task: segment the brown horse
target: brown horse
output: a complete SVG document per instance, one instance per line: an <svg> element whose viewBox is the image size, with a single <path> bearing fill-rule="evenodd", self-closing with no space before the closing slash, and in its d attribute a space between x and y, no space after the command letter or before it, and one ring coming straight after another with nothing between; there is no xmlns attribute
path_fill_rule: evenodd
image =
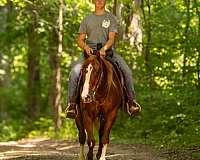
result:
<svg viewBox="0 0 200 160"><path fill-rule="evenodd" d="M93 133L93 124L98 117L99 123L99 145L98 152L96 156L98 160L105 160L105 157L107 146L109 143L109 135L112 127L116 119L117 113L121 105L122 101L122 94L123 94L121 85L118 77L115 70L110 62L103 58L98 55L93 55L86 59L82 68L82 80L80 90L80 105L78 108L78 112L76 120L76 124L79 131L80 153L80 160L85 160L84 151L84 146L86 138L86 132L87 134L87 140L89 151L87 154L87 160L93 160L93 149L95 145L95 141Z"/></svg>

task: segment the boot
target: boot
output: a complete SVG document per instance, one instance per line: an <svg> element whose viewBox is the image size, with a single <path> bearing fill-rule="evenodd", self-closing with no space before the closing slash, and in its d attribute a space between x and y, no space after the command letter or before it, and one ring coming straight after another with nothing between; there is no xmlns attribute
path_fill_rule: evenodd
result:
<svg viewBox="0 0 200 160"><path fill-rule="evenodd" d="M75 119L77 115L77 104L75 103L69 103L66 109L65 110L65 114L66 118L68 118Z"/></svg>
<svg viewBox="0 0 200 160"><path fill-rule="evenodd" d="M133 98L132 100L128 100L127 104L126 102L127 107L127 111L130 116L132 116L136 114L137 113L141 112L141 107Z"/></svg>
<svg viewBox="0 0 200 160"><path fill-rule="evenodd" d="M66 109L65 110L65 114L66 118L72 118L72 119L76 118L78 111L77 99L79 92L79 88L78 88L80 83L81 77L81 70L82 62L80 61L74 65L71 71L69 76L68 89L68 98L67 96L68 105Z"/></svg>

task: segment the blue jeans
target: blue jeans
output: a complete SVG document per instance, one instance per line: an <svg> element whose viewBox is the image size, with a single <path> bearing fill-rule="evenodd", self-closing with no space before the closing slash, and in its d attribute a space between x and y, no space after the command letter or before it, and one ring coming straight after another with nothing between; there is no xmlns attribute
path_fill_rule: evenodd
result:
<svg viewBox="0 0 200 160"><path fill-rule="evenodd" d="M115 53L114 52L112 59L118 63L121 70L125 78L124 83L125 81L125 86L128 93L128 99L135 99L135 94L133 82L132 75L132 73L130 69L124 60L121 56ZM68 103L72 103L74 95L76 91L80 74L81 69L84 62L84 58L82 56L73 66L69 76L68 91Z"/></svg>

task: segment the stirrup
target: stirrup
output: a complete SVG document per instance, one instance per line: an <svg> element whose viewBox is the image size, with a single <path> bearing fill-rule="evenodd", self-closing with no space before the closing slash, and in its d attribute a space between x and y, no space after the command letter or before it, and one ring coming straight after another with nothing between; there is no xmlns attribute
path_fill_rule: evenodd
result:
<svg viewBox="0 0 200 160"><path fill-rule="evenodd" d="M131 99L133 100L128 100L126 104L128 114L130 115L128 116L132 116L136 114L141 112L141 106L135 101L137 100ZM133 108L131 107L138 108L140 109L138 111L134 113L135 112L131 113L130 110L130 108ZM131 105L131 106L130 107L130 105Z"/></svg>
<svg viewBox="0 0 200 160"><path fill-rule="evenodd" d="M137 103L135 99L131 100L135 103L136 107L140 108L139 109L139 111L140 113L142 109L139 103Z"/></svg>
<svg viewBox="0 0 200 160"><path fill-rule="evenodd" d="M66 109L65 110L65 116L66 118L70 118L75 119L77 116L77 104L75 103L69 103Z"/></svg>

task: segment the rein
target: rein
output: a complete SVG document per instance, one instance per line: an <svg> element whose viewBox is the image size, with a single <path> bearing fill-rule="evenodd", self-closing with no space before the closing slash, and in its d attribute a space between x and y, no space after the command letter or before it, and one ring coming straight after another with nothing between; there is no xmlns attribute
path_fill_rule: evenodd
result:
<svg viewBox="0 0 200 160"><path fill-rule="evenodd" d="M99 88L102 80L103 78L103 73L102 64L102 60L100 63L100 72L101 74L99 80L98 78L97 86L94 92L94 98L96 94L96 92Z"/></svg>
<svg viewBox="0 0 200 160"><path fill-rule="evenodd" d="M100 64L101 62L100 69L101 74L97 84L96 90L94 92L94 101L96 101L95 97L96 93L96 92L99 88L101 84L103 77L104 73L103 75L103 64L101 63L103 63L101 59L101 61ZM109 90L107 89L105 96L103 98L103 102L99 104L102 105L105 103L105 100L108 94Z"/></svg>

